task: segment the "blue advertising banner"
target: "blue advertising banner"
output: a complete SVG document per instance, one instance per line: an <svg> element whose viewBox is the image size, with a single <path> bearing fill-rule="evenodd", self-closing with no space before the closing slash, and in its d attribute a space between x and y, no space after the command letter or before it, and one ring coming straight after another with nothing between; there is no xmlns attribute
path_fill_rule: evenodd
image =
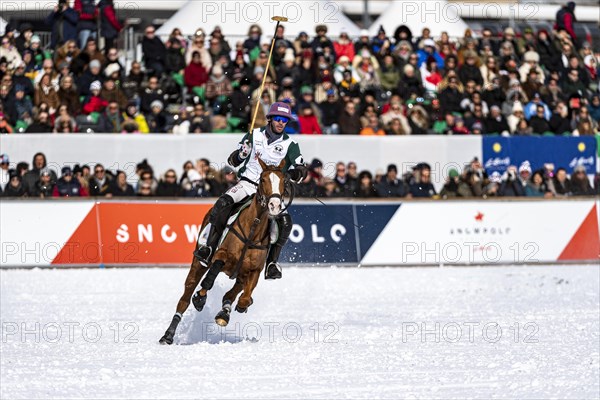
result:
<svg viewBox="0 0 600 400"><path fill-rule="evenodd" d="M282 252L281 261L285 263L306 263L310 264L329 263L358 263L356 239L356 232L354 224L353 205L341 205L329 204L325 206L319 205L293 205L290 211L294 224L289 241Z"/></svg>
<svg viewBox="0 0 600 400"><path fill-rule="evenodd" d="M533 170L542 168L545 163L553 163L556 169L562 167L566 169L568 173L572 173L575 167L579 165L584 165L589 174L595 173L596 169L597 142L595 137L575 137L524 136L520 137L484 137L482 142L483 148L483 164L489 174L496 171L503 174L509 165L519 166L524 161L529 161Z"/></svg>

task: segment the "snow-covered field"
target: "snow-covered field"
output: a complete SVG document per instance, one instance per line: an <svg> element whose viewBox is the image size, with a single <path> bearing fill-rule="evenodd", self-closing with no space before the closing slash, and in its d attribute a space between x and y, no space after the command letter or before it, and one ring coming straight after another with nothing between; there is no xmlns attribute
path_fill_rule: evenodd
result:
<svg viewBox="0 0 600 400"><path fill-rule="evenodd" d="M200 315L191 306L180 325L173 347L156 344L171 320L187 271L182 269L59 270L1 271L1 312L0 395L1 399L30 398L380 398L598 398L600 394L599 334L600 326L600 269L596 266L539 267L323 269L285 269L283 281L260 281L248 314L234 313L228 328L218 328L212 321L220 306L220 297L231 282L225 278L218 281L207 306Z"/></svg>

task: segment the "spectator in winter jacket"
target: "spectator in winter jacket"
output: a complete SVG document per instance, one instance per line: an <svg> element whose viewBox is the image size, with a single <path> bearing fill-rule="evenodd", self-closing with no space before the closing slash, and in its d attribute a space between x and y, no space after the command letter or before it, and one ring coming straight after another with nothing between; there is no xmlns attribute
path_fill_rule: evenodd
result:
<svg viewBox="0 0 600 400"><path fill-rule="evenodd" d="M109 102L115 101L114 102L118 103L120 109L125 110L128 100L125 94L116 84L114 79L109 78L104 81L103 87L100 94L100 97Z"/></svg>
<svg viewBox="0 0 600 400"><path fill-rule="evenodd" d="M35 96L35 105L38 106L43 102L49 105L51 115L58 107L60 103L58 94L50 80L50 74L44 74L41 80L36 89Z"/></svg>
<svg viewBox="0 0 600 400"><path fill-rule="evenodd" d="M68 113L73 116L78 115L81 111L81 105L80 101L79 96L74 86L74 77L70 76L65 76L61 79L58 94L60 101L60 103L67 106Z"/></svg>
<svg viewBox="0 0 600 400"><path fill-rule="evenodd" d="M105 133L121 133L123 130L123 117L120 112L120 108L119 104L115 101L110 101L107 106L105 112L100 115L98 122L100 132Z"/></svg>
<svg viewBox="0 0 600 400"><path fill-rule="evenodd" d="M151 105L154 101L158 100L162 102L164 99L164 94L163 90L159 86L159 78L155 76L151 76L148 80L148 84L141 96L141 101L140 108L143 113L150 113L151 109Z"/></svg>
<svg viewBox="0 0 600 400"><path fill-rule="evenodd" d="M135 102L131 101L127 106L125 111L122 115L123 119L122 130L127 133L149 133L149 128L145 116L139 112L138 108Z"/></svg>
<svg viewBox="0 0 600 400"><path fill-rule="evenodd" d="M79 19L79 14L74 9L70 8L68 0L59 0L58 5L54 6L54 10L50 13L46 19L46 24L52 27L52 33L50 47L52 48L56 48L69 40L77 40L77 27Z"/></svg>
<svg viewBox="0 0 600 400"><path fill-rule="evenodd" d="M27 193L24 186L22 182L22 177L17 173L13 171L9 176L9 181L2 192L2 197L26 197Z"/></svg>
<svg viewBox="0 0 600 400"><path fill-rule="evenodd" d="M53 190L53 197L78 197L82 196L82 189L81 185L78 180L74 178L72 170L69 166L64 166L61 171L62 176L57 182Z"/></svg>
<svg viewBox="0 0 600 400"><path fill-rule="evenodd" d="M39 179L35 183L33 189L31 193L31 197L46 198L53 197L55 182L52 178L51 171L47 168L43 168L40 172Z"/></svg>
<svg viewBox="0 0 600 400"><path fill-rule="evenodd" d="M90 95L87 96L83 103L83 108L82 110L84 114L98 113L103 111L108 104L108 102L100 96L101 91L102 87L100 81L94 81L90 86Z"/></svg>
<svg viewBox="0 0 600 400"><path fill-rule="evenodd" d="M574 27L574 23L576 20L574 12L576 6L575 2L571 1L564 6L560 8L556 15L556 20L554 28L558 31L565 30L569 35L575 44L577 38Z"/></svg>
<svg viewBox="0 0 600 400"><path fill-rule="evenodd" d="M169 168L164 175L164 178L159 181L156 192L156 196L163 197L176 197L180 196L181 192L181 188L177 181L177 176L175 170Z"/></svg>
<svg viewBox="0 0 600 400"><path fill-rule="evenodd" d="M145 66L147 71L152 71L153 74L157 76L161 76L165 69L166 54L167 50L160 38L155 35L155 29L151 24L145 28L145 34L142 40L142 49Z"/></svg>
<svg viewBox="0 0 600 400"><path fill-rule="evenodd" d="M165 69L168 74L175 73L182 73L186 66L185 58L183 53L184 51L180 40L176 38L172 38L167 42L168 48L165 63Z"/></svg>
<svg viewBox="0 0 600 400"><path fill-rule="evenodd" d="M476 85L480 87L483 85L483 79L479 65L479 59L477 55L474 51L466 51L465 54L465 62L459 69L458 74L461 82L466 83L470 80L475 81Z"/></svg>
<svg viewBox="0 0 600 400"><path fill-rule="evenodd" d="M322 134L322 130L311 106L309 103L305 103L300 106L300 112L298 117L300 126L300 130L299 133L304 134Z"/></svg>
<svg viewBox="0 0 600 400"><path fill-rule="evenodd" d="M105 169L102 164L96 164L93 175L89 177L89 184L88 184L90 196L104 196L108 193L111 181L109 177L106 173Z"/></svg>
<svg viewBox="0 0 600 400"><path fill-rule="evenodd" d="M150 133L166 133L166 127L167 123L166 116L163 110L164 107L162 102L160 100L156 100L150 105L151 111L146 117Z"/></svg>
<svg viewBox="0 0 600 400"><path fill-rule="evenodd" d="M397 178L398 174L397 167L394 163L387 166L387 173L386 175L377 186L377 190L379 197L383 197L387 198L394 197L405 197L408 191L403 181Z"/></svg>
<svg viewBox="0 0 600 400"><path fill-rule="evenodd" d="M19 64L21 64L22 60L21 56L17 48L13 45L8 37L3 37L2 40L0 50L0 58L4 58L6 60L8 69L12 70L16 69Z"/></svg>
<svg viewBox="0 0 600 400"><path fill-rule="evenodd" d="M14 109L16 112L14 116L11 116L11 121L23 120L21 121L31 120L33 113L33 105L30 99L25 96L25 89L20 85L15 86L15 90Z"/></svg>
<svg viewBox="0 0 600 400"><path fill-rule="evenodd" d="M100 61L96 60L92 60L89 64L88 69L78 78L77 84L78 92L80 96L88 96L90 93L90 87L93 82L97 81L100 83L104 80L104 76L101 73L101 65Z"/></svg>
<svg viewBox="0 0 600 400"><path fill-rule="evenodd" d="M87 42L88 38L92 37L92 38L96 39L97 35L96 36L97 27L98 9L95 3L95 0L75 0L73 9L79 14L79 19L77 27L80 48L84 48Z"/></svg>
<svg viewBox="0 0 600 400"><path fill-rule="evenodd" d="M349 102L344 105L344 110L339 120L340 130L340 134L347 134L356 135L360 133L361 127L360 117L356 109L356 104L353 102Z"/></svg>
<svg viewBox="0 0 600 400"><path fill-rule="evenodd" d="M593 196L595 193L586 174L586 169L584 165L580 165L575 168L574 172L571 177L571 187L573 196Z"/></svg>
<svg viewBox="0 0 600 400"><path fill-rule="evenodd" d="M431 172L430 168L423 166L415 172L415 178L416 176L415 182L411 184L409 189L410 193L413 198L430 198L437 194L431 181Z"/></svg>
<svg viewBox="0 0 600 400"><path fill-rule="evenodd" d="M342 56L346 56L350 60L352 60L356 54L355 52L354 45L346 32L342 31L338 40L333 43L334 49L336 56L336 62L338 62Z"/></svg>
<svg viewBox="0 0 600 400"><path fill-rule="evenodd" d="M423 42L423 48L417 51L418 61L417 68L420 68L423 63L425 63L430 56L434 57L437 63L438 68L444 70L444 60L441 55L437 51L435 42L431 39L425 39Z"/></svg>
<svg viewBox="0 0 600 400"><path fill-rule="evenodd" d="M100 11L101 35L105 40L105 49L113 48L115 40L118 36L119 32L124 28L117 19L114 7L113 0L101 0L98 4L98 8Z"/></svg>
<svg viewBox="0 0 600 400"><path fill-rule="evenodd" d="M185 84L191 92L195 88L199 88L203 86L207 83L208 79L208 74L206 70L206 67L202 64L201 57L199 52L194 52L191 61L184 71L184 76Z"/></svg>
<svg viewBox="0 0 600 400"><path fill-rule="evenodd" d="M509 166L507 170L505 179L503 179L498 192L500 196L511 197L521 196L525 196L524 186L521 181L517 175L517 168L514 166Z"/></svg>
<svg viewBox="0 0 600 400"><path fill-rule="evenodd" d="M116 176L109 186L107 193L107 197L131 197L135 196L135 192L132 185L128 184L126 175L124 171L120 170L116 172Z"/></svg>

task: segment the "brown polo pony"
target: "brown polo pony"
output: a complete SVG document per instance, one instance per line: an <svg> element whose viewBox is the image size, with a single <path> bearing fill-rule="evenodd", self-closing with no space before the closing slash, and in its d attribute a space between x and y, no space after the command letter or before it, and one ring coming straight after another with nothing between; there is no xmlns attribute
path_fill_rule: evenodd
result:
<svg viewBox="0 0 600 400"><path fill-rule="evenodd" d="M195 257L185 282L184 292L177 305L176 312L169 327L158 343L163 344L172 344L175 332L183 314L189 306L191 300L198 311L202 311L207 299L207 293L211 289L218 274L223 272L236 281L234 285L224 296L222 301L223 309L215 316L215 322L221 326L226 326L229 322L232 304L243 290L234 310L244 314L252 304L252 293L256 286L265 264L270 239L269 218L279 215L283 210L283 200L286 178L282 170L285 160L277 166L268 166L259 158L257 159L263 171L252 203L242 210L235 222L229 226L229 232L217 250L209 267L203 267ZM209 210L203 221L201 232L206 228L210 214ZM191 297L201 279L201 289Z"/></svg>

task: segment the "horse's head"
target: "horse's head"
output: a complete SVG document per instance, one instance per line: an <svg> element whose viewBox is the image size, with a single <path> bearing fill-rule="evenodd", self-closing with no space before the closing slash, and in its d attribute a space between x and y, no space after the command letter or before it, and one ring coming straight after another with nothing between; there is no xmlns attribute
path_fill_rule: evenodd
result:
<svg viewBox="0 0 600 400"><path fill-rule="evenodd" d="M282 160L278 166L270 166L258 157L258 161L263 171L260 178L259 186L257 195L259 201L263 207L267 207L270 215L273 216L279 215L282 211L283 203L283 198L285 187L285 176L282 170L286 160Z"/></svg>

